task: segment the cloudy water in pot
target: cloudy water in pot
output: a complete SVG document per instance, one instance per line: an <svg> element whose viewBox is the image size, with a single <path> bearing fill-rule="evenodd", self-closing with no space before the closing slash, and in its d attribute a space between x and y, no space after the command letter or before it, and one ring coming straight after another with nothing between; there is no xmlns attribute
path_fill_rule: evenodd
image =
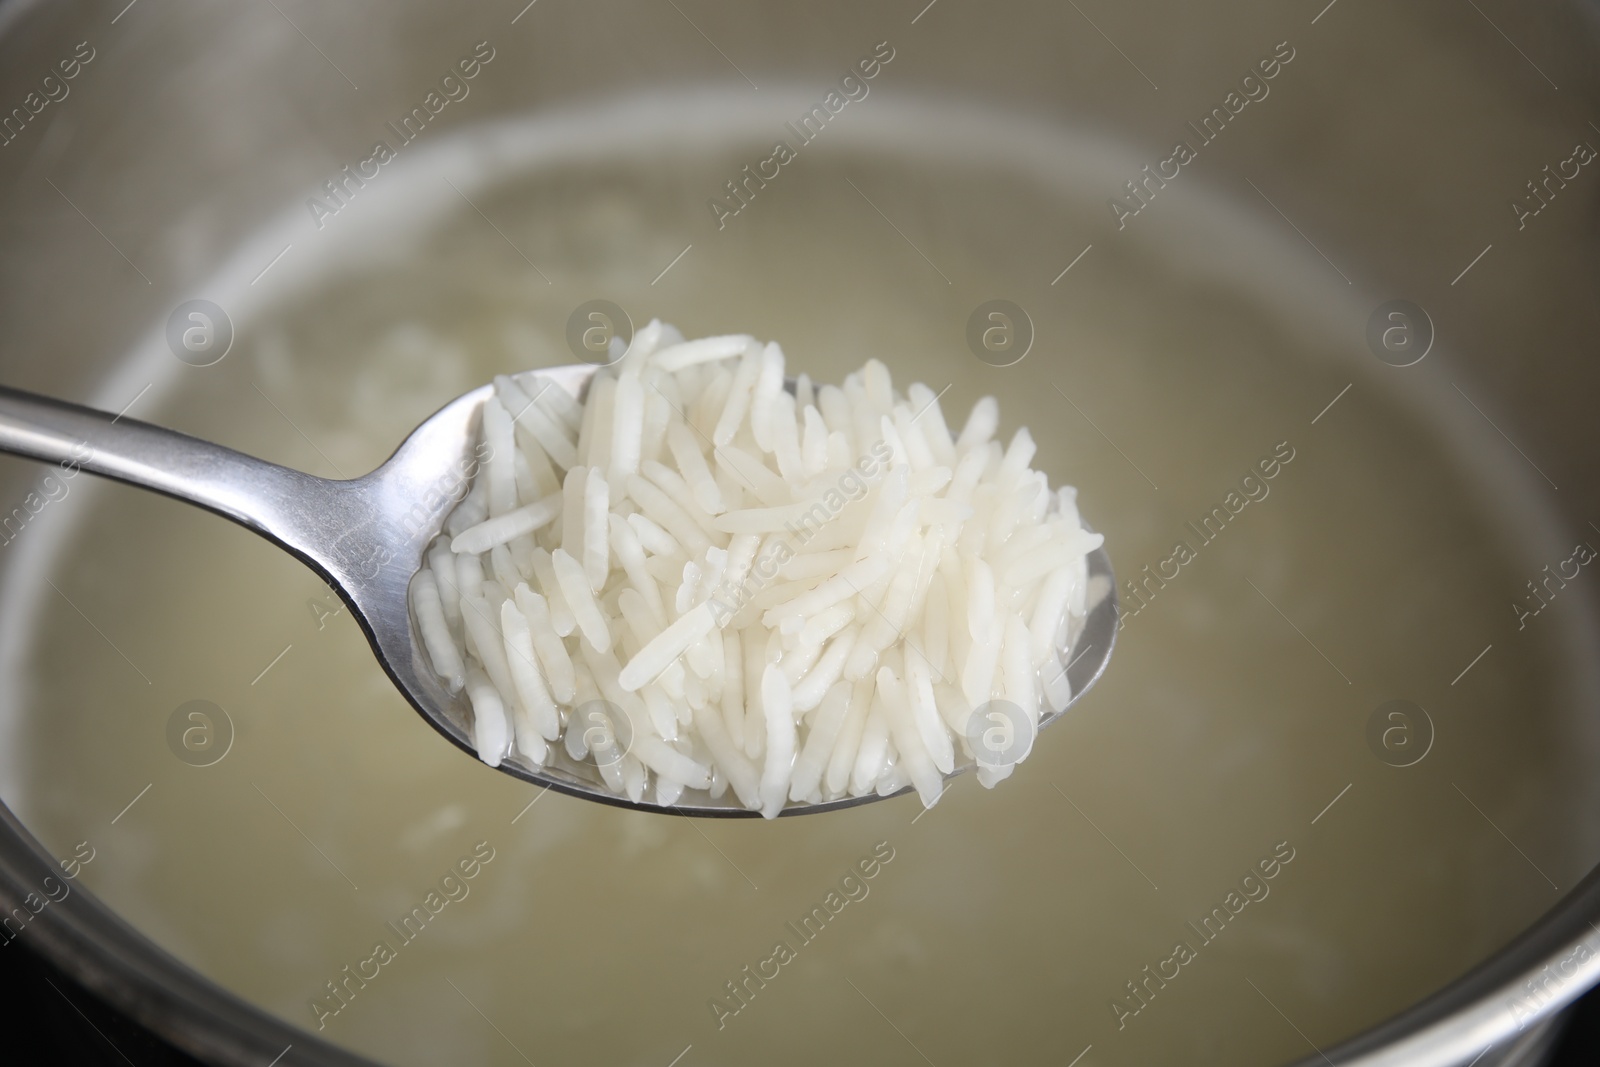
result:
<svg viewBox="0 0 1600 1067"><path fill-rule="evenodd" d="M1514 469L1402 386L1361 340L1368 307L1289 230L1176 183L1112 240L1102 239L1106 198L1146 161L1086 136L968 111L881 100L774 164L769 113L732 108L689 141L660 132L671 108L712 108L704 97L494 127L407 148L312 234L295 204L290 252L248 314L223 287L205 296L236 312L232 350L205 369L157 353L118 380L155 383L131 414L328 477L364 474L434 408L502 372L576 361L566 336L573 309L598 298L697 335L740 331L781 340L792 369L833 381L871 357L939 392L953 423L983 394L999 397L1005 432L1029 425L1052 483L1076 485L1123 581L1124 622L1110 671L995 792L964 775L929 812L913 798L780 821L694 821L627 812L538 791L443 743L396 693L337 597L294 560L236 526L146 493L78 478L6 546L9 756L3 798L58 857L88 843L79 882L188 965L293 1024L383 1063L668 1062L727 1063L1072 1061L1126 1065L1286 1062L1357 1032L1460 975L1550 906L1596 858L1590 735L1572 713L1593 691L1573 643L1586 620L1557 594L1520 619L1510 606L1598 534L1549 530ZM1017 332L998 351L981 340L992 323Z"/></svg>

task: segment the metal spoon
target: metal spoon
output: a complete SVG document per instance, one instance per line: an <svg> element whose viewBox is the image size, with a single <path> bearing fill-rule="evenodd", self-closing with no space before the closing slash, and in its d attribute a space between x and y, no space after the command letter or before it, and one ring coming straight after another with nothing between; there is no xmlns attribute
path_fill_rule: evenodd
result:
<svg viewBox="0 0 1600 1067"><path fill-rule="evenodd" d="M466 475L475 470L480 410L494 389L484 385L450 402L416 429L383 466L348 482L317 477L146 423L0 386L0 451L79 468L195 504L249 528L296 556L337 590L350 607L385 671L420 715L452 743L477 758L471 735L472 710L464 695L449 693L430 669L416 636L408 603L408 587L446 516L465 490ZM544 768L535 770L514 753L498 765L501 771L561 792L608 804L690 816L755 816L728 791L719 799L702 790L686 790L678 803L669 807L613 794L594 763L574 761L558 743ZM1089 556L1090 582L1106 591L1070 642L1065 662L1074 702L1095 683L1109 661L1116 630L1115 584L1108 557L1099 549ZM597 367L583 364L538 370L537 374L580 399ZM884 798L872 793L815 804L788 803L783 815L833 810ZM1040 727L1061 715L1046 713ZM954 773L973 768L970 760Z"/></svg>

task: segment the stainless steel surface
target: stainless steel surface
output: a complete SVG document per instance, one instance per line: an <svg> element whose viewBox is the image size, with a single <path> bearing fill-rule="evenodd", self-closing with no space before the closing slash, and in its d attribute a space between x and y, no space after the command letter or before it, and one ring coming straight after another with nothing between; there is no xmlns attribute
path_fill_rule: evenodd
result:
<svg viewBox="0 0 1600 1067"><path fill-rule="evenodd" d="M903 52L865 107L919 92L958 106L979 99L997 111L1113 135L1126 152L1092 176L1100 198L1071 225L1044 226L1021 254L1038 260L1044 296L1093 317L1071 288L1108 248L1146 242L1185 264L1187 282L1225 304L1250 241L1228 242L1253 218L1280 231L1350 299L1316 315L1303 300L1293 310L1352 370L1306 409L1309 420L1347 379L1363 383L1315 428L1324 431L1371 381L1361 336L1368 312L1399 295L1428 306L1439 342L1403 387L1449 399L1516 465L1531 455L1552 483L1524 471L1564 528L1586 529L1600 485L1594 437L1596 220L1593 167L1563 186L1524 228L1507 205L1584 137L1600 96L1596 6L1590 2L1375 5L1356 1L1097 4L908 5L676 5L717 43L714 49L670 4L379 4L248 6L47 4L0 2L0 66L12 105L81 40L99 50L64 102L53 104L0 154L6 270L0 296L6 383L81 399L112 377L116 353L159 344L159 324L177 301L204 292L219 265L269 220L291 210L306 230L274 272L339 248L331 234L361 219L341 216L313 233L303 202L418 98L468 41L491 38L503 56L443 120L463 126L608 97L645 96L708 83L727 95L752 92L719 51L770 94L784 82L815 99L857 47L887 37ZM1547 912L1449 982L1351 1039L1332 1034L1299 1064L1461 1066L1543 1054L1530 1035L1600 979L1600 885L1583 848L1540 837L1540 816L1509 801L1481 831L1517 865L1499 829L1539 859L1562 857ZM36 946L166 1035L218 1062L260 1065L293 1044L282 1065L359 1061L201 977L83 891L26 934ZM1262 102L1120 232L1104 203L1222 98L1239 73L1277 40L1293 41L1301 56ZM15 904L56 867L29 829L6 813L0 845L0 899ZM235 287L241 293L287 242L253 249ZM147 384L124 374L101 402L119 407ZM1592 581L1562 591L1567 606L1600 602ZM1091 240L1096 249L1050 290L1043 286ZM1203 220L1176 210L1200 187L1190 206L1227 204ZM1263 1003L1251 1025L1291 1027ZM1092 405L1086 408L1123 447L1143 458ZM1441 688L1485 644L1483 638L1445 672ZM12 500L32 476L13 469L6 484ZM1360 605L1366 615L1405 607L1373 600ZM921 236L889 202L881 204L902 228ZM1475 903L1485 915L1505 906L1492 895ZM1572 719L1593 718L1592 705L1574 701ZM1423 615L1419 630L1456 623ZM1079 1067L1109 1054L1100 1041ZM1509 700L1505 716L1534 711ZM1590 751L1574 736L1573 759Z"/></svg>
<svg viewBox="0 0 1600 1067"><path fill-rule="evenodd" d="M407 591L429 544L437 537L450 507L458 503L477 468L475 457L481 410L494 388L487 385L455 399L418 427L382 466L362 477L343 482L317 477L160 427L0 386L0 450L51 464L67 464L205 508L258 533L313 568L350 605L380 664L414 709L442 735L473 756L471 707L464 694L451 694L429 667L412 623ZM515 751L497 765L502 772L567 794L620 807L691 817L759 817L730 794L716 798L706 789L687 789L671 807L612 793L594 764L573 760L560 746L552 746L548 764L536 768ZM1071 694L1067 708L1040 716L1040 729L1059 719L1105 672L1115 642L1117 615L1114 574L1104 549L1090 556L1090 575L1104 581L1110 593L1094 604L1066 657ZM890 794L869 793L816 804L786 802L781 817L839 810L914 792L910 785ZM540 375L581 400L595 366L541 368ZM951 777L976 768L970 759L958 763Z"/></svg>

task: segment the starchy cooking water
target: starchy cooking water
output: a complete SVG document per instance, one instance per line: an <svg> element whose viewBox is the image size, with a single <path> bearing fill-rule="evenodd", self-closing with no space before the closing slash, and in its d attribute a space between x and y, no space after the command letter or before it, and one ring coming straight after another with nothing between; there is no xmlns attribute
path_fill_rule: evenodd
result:
<svg viewBox="0 0 1600 1067"><path fill-rule="evenodd" d="M85 480L6 548L11 759L3 798L56 856L93 845L80 882L197 971L291 1023L386 1064L615 1063L716 1064L1067 1062L1092 1044L1084 1064L1275 1064L1335 1043L1457 977L1551 905L1596 859L1591 737L1576 718L1593 685L1570 643L1587 623L1570 597L1516 628L1510 602L1580 535L1550 534L1524 486L1370 356L1348 288L1278 230L1208 199L1198 176L1141 217L1138 236L1097 243L1063 275L1127 162L1113 148L1064 133L874 100L804 153L720 227L707 202L780 134L743 114L705 123L723 142L676 143L621 121L504 127L414 151L295 252L308 265L382 234L384 251L295 289L288 260L271 306L240 319L233 351L214 368L171 367L136 415L329 477L366 472L434 408L501 372L575 361L564 339L571 310L596 297L701 334L741 331L781 339L792 367L832 381L872 356L942 394L953 423L984 393L1000 397L1005 432L1028 424L1053 483L1079 485L1086 519L1105 534L1129 612L1108 674L995 792L966 776L927 814L912 796L815 818L701 822L633 813L540 792L443 743L391 687L339 600L297 562L238 527L156 496ZM1011 300L1032 319L1033 347L1015 366L991 367L966 346L968 316L989 299ZM192 700L230 743L214 764L183 748ZM1369 721L1391 699L1414 703L1402 738Z"/></svg>

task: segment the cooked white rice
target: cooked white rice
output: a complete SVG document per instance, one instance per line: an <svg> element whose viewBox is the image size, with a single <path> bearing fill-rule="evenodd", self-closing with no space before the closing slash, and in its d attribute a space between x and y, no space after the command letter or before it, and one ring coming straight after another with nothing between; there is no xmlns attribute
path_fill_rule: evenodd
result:
<svg viewBox="0 0 1600 1067"><path fill-rule="evenodd" d="M801 384L787 393L782 349L741 335L686 340L673 328L654 321L638 332L622 360L596 374L583 405L537 373L498 378L482 419L489 456L411 585L419 637L441 682L471 700L478 755L493 767L513 752L542 767L557 743L575 760L592 760L609 788L632 799L674 804L686 789L708 789L773 818L781 808L913 786L930 807L956 764L973 756L965 734L974 711L994 699L1012 702L1037 724L1044 707L1061 711L1071 697L1061 660L1070 620L1083 617L1087 592L1086 557L1102 540L1081 528L1072 488L1055 490L1030 465L1036 448L1025 427L1001 446L997 401L983 397L953 437L934 391L918 382L900 397L883 363L873 360L838 387ZM1012 768L979 764L979 780L991 787Z"/></svg>

